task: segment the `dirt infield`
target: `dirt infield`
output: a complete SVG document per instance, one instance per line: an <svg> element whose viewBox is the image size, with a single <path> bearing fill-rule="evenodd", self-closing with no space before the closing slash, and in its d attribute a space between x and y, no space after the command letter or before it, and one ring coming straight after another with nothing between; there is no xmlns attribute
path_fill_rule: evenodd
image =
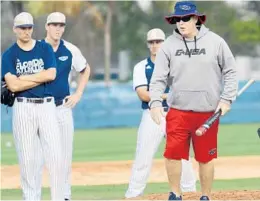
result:
<svg viewBox="0 0 260 201"><path fill-rule="evenodd" d="M129 178L131 169L132 161L118 161L116 162L87 162L83 163L81 162L73 163L72 178L72 185L93 185L116 184L123 184L128 183ZM215 179L227 179L250 178L260 178L260 173L259 169L260 165L260 156L248 156L246 157L222 157L215 161L216 165L215 174ZM1 188L4 189L20 188L20 181L19 170L17 165L13 166L1 166ZM151 174L149 178L149 182L167 182L167 178L166 174L163 160L154 160L154 162ZM43 175L43 186L49 186L49 180L48 175L46 169ZM197 163L193 161L196 172L198 168Z"/></svg>
<svg viewBox="0 0 260 201"><path fill-rule="evenodd" d="M214 200L260 200L260 191L248 191L244 190L246 191L223 191L213 192L211 196L211 199ZM132 200L167 200L168 198L168 194L150 194L152 195L141 197L139 197ZM183 198L183 200L199 200L200 196L200 194L198 193L184 193Z"/></svg>

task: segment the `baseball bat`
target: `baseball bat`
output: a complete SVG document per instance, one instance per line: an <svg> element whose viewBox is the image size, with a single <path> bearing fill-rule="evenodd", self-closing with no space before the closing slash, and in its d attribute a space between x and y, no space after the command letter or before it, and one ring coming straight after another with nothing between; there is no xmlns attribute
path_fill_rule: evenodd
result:
<svg viewBox="0 0 260 201"><path fill-rule="evenodd" d="M214 123L215 122L220 118L221 114L221 109L220 109L216 112L207 120L206 121L203 125L198 128L195 133L196 133L197 136L202 136ZM253 84L255 80L253 79L251 79L238 91L237 96L238 97L251 85Z"/></svg>

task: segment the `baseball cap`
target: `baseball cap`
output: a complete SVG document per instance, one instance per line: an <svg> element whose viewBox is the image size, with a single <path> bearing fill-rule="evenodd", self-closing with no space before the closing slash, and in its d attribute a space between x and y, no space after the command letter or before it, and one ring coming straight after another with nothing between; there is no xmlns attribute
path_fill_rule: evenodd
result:
<svg viewBox="0 0 260 201"><path fill-rule="evenodd" d="M57 23L66 24L66 18L64 14L59 12L54 12L50 14L49 14L47 18L47 22L46 23L48 24L53 23Z"/></svg>
<svg viewBox="0 0 260 201"><path fill-rule="evenodd" d="M162 30L158 28L153 28L155 29L150 29L152 30L148 31L147 36L147 41L158 40L163 40L164 42L165 38L165 34Z"/></svg>
<svg viewBox="0 0 260 201"><path fill-rule="evenodd" d="M33 22L33 18L31 14L27 12L21 12L21 13L17 15L14 19L14 27L31 27L35 24Z"/></svg>

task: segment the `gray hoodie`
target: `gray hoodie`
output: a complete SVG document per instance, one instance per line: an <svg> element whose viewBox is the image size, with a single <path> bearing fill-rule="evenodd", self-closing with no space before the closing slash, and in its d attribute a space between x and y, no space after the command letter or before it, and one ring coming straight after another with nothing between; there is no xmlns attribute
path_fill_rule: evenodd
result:
<svg viewBox="0 0 260 201"><path fill-rule="evenodd" d="M191 40L187 39L184 40L180 34L175 31L172 35L168 37L161 47L156 57L154 70L150 85L150 94L151 100L149 104L151 108L161 106L161 97L168 83L170 87L167 102L170 107L182 110L190 110L200 112L215 111L219 101L227 101L233 102L236 98L238 84L235 60L233 55L223 38L212 32L202 24L197 37Z"/></svg>

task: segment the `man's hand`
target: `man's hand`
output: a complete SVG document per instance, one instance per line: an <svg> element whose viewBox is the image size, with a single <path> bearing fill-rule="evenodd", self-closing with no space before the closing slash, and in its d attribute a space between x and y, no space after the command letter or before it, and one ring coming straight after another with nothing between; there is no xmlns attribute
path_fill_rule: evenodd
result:
<svg viewBox="0 0 260 201"><path fill-rule="evenodd" d="M221 110L221 115L224 116L231 108L231 103L227 102L229 101L223 100L225 101L220 100L220 101L215 112L217 112L220 108Z"/></svg>
<svg viewBox="0 0 260 201"><path fill-rule="evenodd" d="M77 92L73 94L69 96L68 96L64 98L69 100L65 103L65 106L71 108L75 107L76 104L80 101L82 94L82 93Z"/></svg>
<svg viewBox="0 0 260 201"><path fill-rule="evenodd" d="M163 116L164 118L166 114L165 112L164 114L163 107L155 107L151 109L150 110L151 116L154 122L159 125L161 124L161 120Z"/></svg>
<svg viewBox="0 0 260 201"><path fill-rule="evenodd" d="M168 93L165 93L160 97L164 100L166 100L168 96Z"/></svg>

